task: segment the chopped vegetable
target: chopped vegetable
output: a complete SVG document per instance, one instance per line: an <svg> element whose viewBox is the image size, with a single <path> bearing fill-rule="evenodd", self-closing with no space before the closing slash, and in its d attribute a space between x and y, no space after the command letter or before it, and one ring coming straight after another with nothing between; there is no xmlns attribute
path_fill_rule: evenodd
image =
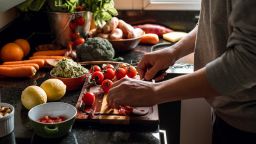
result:
<svg viewBox="0 0 256 144"><path fill-rule="evenodd" d="M73 78L82 76L84 74L89 72L89 71L78 63L75 62L71 59L63 59L59 61L56 66L52 69L50 73L54 76L58 77L69 78Z"/></svg>

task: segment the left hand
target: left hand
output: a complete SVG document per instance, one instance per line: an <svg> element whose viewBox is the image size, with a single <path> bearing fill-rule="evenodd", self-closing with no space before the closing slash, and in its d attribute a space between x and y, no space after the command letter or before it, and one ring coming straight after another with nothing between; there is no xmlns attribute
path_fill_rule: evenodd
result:
<svg viewBox="0 0 256 144"><path fill-rule="evenodd" d="M138 107L151 106L157 104L158 100L155 87L156 84L150 82L134 79L128 78L126 77L114 83L112 87L109 92L107 100L109 106L111 107L118 108L118 106L131 106Z"/></svg>

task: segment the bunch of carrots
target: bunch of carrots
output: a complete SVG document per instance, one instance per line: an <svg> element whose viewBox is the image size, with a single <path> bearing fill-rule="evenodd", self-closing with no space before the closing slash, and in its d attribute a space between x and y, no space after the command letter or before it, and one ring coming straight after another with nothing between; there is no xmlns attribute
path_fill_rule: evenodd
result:
<svg viewBox="0 0 256 144"><path fill-rule="evenodd" d="M33 54L28 60L13 61L3 62L0 66L0 75L10 77L20 78L23 77L33 77L39 69L43 68L47 66L47 64L46 60L49 59L59 60L68 57L65 57L66 49L61 49L63 50L52 50L38 51L34 53Z"/></svg>

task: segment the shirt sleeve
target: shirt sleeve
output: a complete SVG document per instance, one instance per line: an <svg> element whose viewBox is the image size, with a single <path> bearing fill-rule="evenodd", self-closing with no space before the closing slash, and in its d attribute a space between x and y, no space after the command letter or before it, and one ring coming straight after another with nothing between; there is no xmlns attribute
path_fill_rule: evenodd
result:
<svg viewBox="0 0 256 144"><path fill-rule="evenodd" d="M238 92L256 86L256 0L232 0L232 9L231 13L229 17L229 21L233 29L229 37L227 44L227 50L219 57L206 65L206 69L207 77L211 85L222 95L226 95Z"/></svg>

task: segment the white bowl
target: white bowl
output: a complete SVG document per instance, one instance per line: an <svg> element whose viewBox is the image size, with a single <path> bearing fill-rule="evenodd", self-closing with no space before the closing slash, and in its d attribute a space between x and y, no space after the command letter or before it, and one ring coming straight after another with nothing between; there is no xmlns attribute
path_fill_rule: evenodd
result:
<svg viewBox="0 0 256 144"><path fill-rule="evenodd" d="M8 115L1 118L0 119L0 137L3 137L11 133L14 129L14 107L12 105L5 103L0 103L0 106L9 107L11 109L11 113L8 114Z"/></svg>

